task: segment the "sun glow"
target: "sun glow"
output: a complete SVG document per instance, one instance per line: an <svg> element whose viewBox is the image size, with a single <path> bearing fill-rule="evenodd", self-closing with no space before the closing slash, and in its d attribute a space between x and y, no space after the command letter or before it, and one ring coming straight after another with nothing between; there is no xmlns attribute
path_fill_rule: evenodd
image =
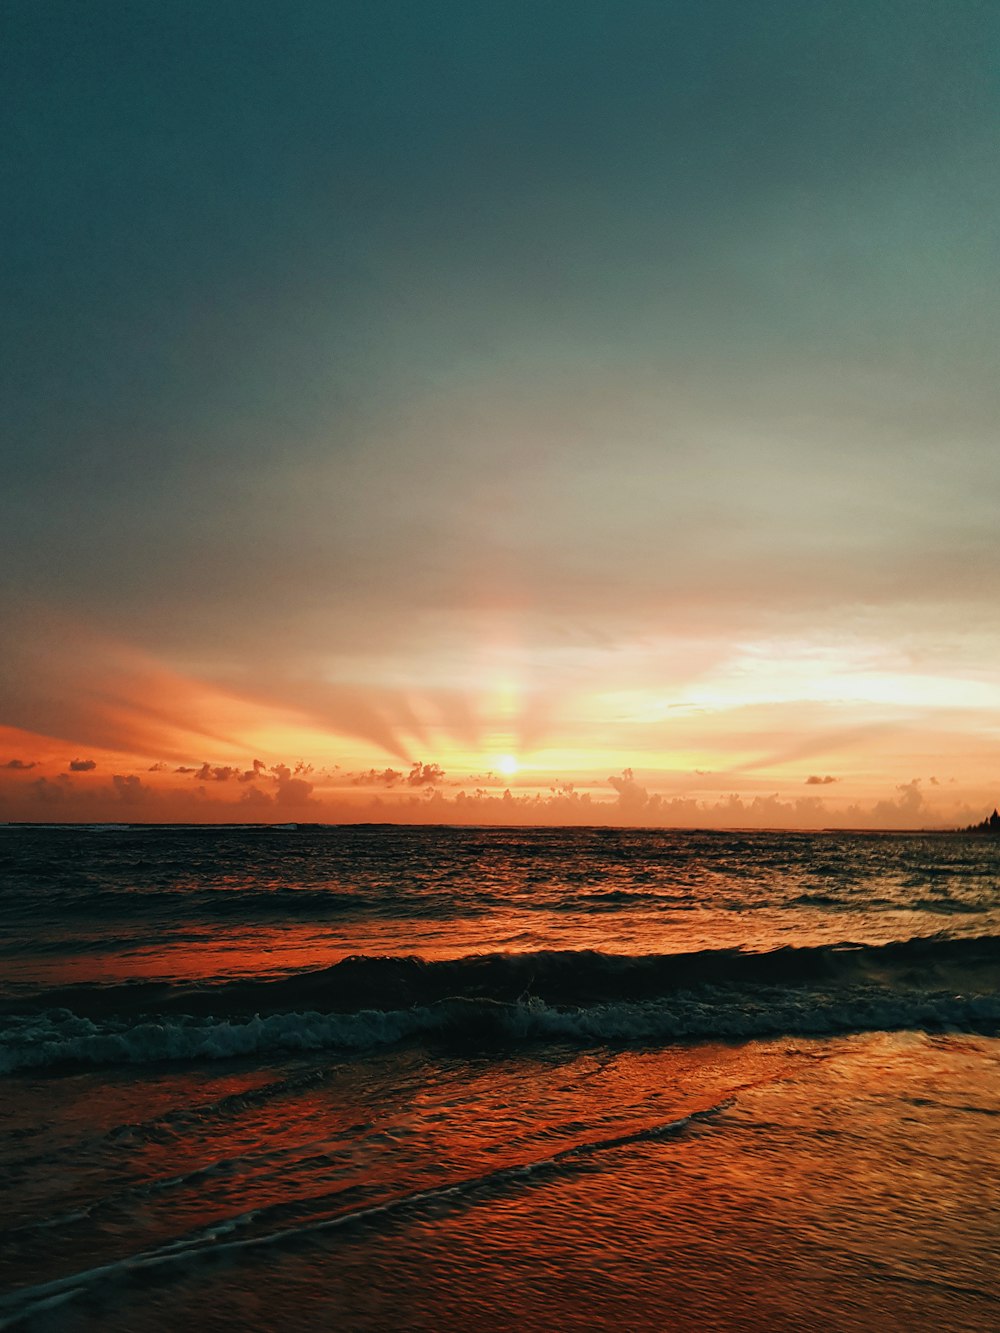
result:
<svg viewBox="0 0 1000 1333"><path fill-rule="evenodd" d="M516 758L509 754L505 754L498 757L495 764L496 771L506 777L511 777L517 774L520 766Z"/></svg>

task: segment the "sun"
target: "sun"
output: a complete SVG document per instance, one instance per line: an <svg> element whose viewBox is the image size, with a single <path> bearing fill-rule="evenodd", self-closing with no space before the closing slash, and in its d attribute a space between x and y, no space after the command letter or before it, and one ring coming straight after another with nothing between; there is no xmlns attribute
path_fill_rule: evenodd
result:
<svg viewBox="0 0 1000 1333"><path fill-rule="evenodd" d="M496 770L501 774L508 777L514 776L519 770L519 764L517 760L513 755L505 754L498 757L495 764Z"/></svg>

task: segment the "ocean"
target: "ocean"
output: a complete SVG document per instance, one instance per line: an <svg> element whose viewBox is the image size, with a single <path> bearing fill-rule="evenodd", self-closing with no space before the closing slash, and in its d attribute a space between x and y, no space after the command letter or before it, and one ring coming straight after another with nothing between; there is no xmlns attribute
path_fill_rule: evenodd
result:
<svg viewBox="0 0 1000 1333"><path fill-rule="evenodd" d="M162 827L0 826L0 1328L137 1333L188 1328L281 1330L982 1330L1000 1327L1000 840L963 835L360 826Z"/></svg>

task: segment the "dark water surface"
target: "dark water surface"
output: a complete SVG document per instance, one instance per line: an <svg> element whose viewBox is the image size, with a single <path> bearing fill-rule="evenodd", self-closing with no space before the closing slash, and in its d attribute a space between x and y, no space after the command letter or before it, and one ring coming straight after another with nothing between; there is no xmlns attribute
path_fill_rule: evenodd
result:
<svg viewBox="0 0 1000 1333"><path fill-rule="evenodd" d="M1000 845L977 837L429 828L44 828L0 827L0 1190L3 1198L0 1327L130 1330L264 1328L986 1329L1000 1324L997 1265L1000 1230Z"/></svg>

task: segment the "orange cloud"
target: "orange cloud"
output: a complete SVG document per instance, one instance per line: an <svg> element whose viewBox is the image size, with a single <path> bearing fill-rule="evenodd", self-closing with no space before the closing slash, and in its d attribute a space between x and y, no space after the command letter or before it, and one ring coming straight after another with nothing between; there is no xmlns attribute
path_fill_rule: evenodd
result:
<svg viewBox="0 0 1000 1333"><path fill-rule="evenodd" d="M67 774L36 777L15 770L0 783L0 819L51 822L258 822L287 821L329 823L373 822L483 824L577 824L675 827L758 828L884 828L963 827L982 818L985 804L961 799L930 806L919 778L897 785L894 794L868 804L848 803L832 807L816 797L783 797L778 792L730 793L717 799L653 791L628 768L585 790L568 783L551 784L543 790L443 789L434 782L424 782L425 770L435 771L438 766L421 764L412 785L404 775L378 793L351 786L330 786L328 774L319 785L286 764L275 764L245 783L230 779L177 786L169 773L155 782L131 772L116 772L108 780Z"/></svg>

